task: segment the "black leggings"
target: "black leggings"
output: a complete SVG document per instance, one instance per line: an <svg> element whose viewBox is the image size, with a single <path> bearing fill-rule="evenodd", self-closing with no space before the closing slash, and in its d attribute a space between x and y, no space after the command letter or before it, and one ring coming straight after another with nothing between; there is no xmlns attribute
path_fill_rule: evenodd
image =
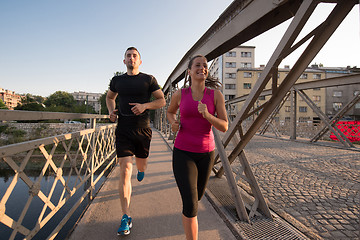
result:
<svg viewBox="0 0 360 240"><path fill-rule="evenodd" d="M177 185L179 189L181 196L183 204L183 215L189 218L197 216L198 202L202 197L205 191L206 186L214 163L215 157L214 151L206 153L195 153L181 150L174 147L173 154L173 170Z"/></svg>

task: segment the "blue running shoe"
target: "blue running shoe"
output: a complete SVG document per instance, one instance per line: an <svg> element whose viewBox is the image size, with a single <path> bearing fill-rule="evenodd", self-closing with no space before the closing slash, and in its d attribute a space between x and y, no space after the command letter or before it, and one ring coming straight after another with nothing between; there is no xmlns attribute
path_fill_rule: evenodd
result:
<svg viewBox="0 0 360 240"><path fill-rule="evenodd" d="M117 233L118 236L123 235L128 235L130 234L130 230L132 226L132 218L128 216L125 214L124 214L121 220L121 224L117 232Z"/></svg>
<svg viewBox="0 0 360 240"><path fill-rule="evenodd" d="M143 172L138 171L137 176L137 180L140 182L144 179L145 173Z"/></svg>

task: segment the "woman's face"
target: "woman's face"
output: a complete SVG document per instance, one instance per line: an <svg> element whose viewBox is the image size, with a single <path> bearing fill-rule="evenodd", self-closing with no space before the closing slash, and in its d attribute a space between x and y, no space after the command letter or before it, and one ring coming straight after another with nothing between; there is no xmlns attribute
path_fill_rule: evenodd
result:
<svg viewBox="0 0 360 240"><path fill-rule="evenodd" d="M202 57L198 57L194 59L190 69L188 69L188 73L192 80L206 80L206 79L208 76L208 66L206 58Z"/></svg>

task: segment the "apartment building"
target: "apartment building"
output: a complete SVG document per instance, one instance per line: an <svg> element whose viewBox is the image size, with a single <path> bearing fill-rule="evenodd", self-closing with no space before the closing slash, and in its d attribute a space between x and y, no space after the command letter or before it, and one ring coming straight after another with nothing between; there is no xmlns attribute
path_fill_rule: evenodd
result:
<svg viewBox="0 0 360 240"><path fill-rule="evenodd" d="M71 93L71 94L78 103L87 104L93 107L96 112L100 113L101 109L101 105L99 101L102 94L100 93L90 93L82 91L78 91L80 92L75 92Z"/></svg>
<svg viewBox="0 0 360 240"><path fill-rule="evenodd" d="M239 46L222 55L213 60L209 68L210 75L214 77L219 79L223 86L222 91L226 101L233 98L237 95L237 69L249 69L254 68L255 60L255 46Z"/></svg>
<svg viewBox="0 0 360 240"><path fill-rule="evenodd" d="M242 96L250 93L251 89L255 84L264 68L264 65L259 68L245 69L238 69L237 76L237 83L238 87L236 96ZM311 109L301 97L297 97L296 101L297 109L297 117L299 122L319 121L320 120L316 113ZM304 91L315 104L320 108L322 112L325 112L326 100L326 90L323 88L317 88ZM307 82L326 78L325 77L325 72L315 69L306 69L297 81L296 83ZM282 122L290 121L291 105L290 97L288 98L276 116L275 120ZM278 85L279 86L291 69L288 65L283 68L278 68ZM258 99L256 103L256 107L261 105L270 99L270 96L263 96ZM266 89L271 89L271 83L273 82L269 81L265 88ZM241 109L243 103L241 101L236 107L237 109Z"/></svg>
<svg viewBox="0 0 360 240"><path fill-rule="evenodd" d="M360 84L356 84L343 86L330 87L326 88L326 108L324 113L328 116L332 117L339 111L349 102L353 99L355 95L360 94ZM329 78L338 77L355 73L359 73L359 68L353 67L355 68L345 67L325 67L321 65L314 64L309 68L319 70L325 73L325 78ZM360 120L360 103L358 103L346 113L344 118L348 120Z"/></svg>
<svg viewBox="0 0 360 240"><path fill-rule="evenodd" d="M1 88L0 89L0 99L2 99L2 100L8 108L9 110L13 110L17 105L17 104L21 102L21 100L22 96L17 94L13 91Z"/></svg>

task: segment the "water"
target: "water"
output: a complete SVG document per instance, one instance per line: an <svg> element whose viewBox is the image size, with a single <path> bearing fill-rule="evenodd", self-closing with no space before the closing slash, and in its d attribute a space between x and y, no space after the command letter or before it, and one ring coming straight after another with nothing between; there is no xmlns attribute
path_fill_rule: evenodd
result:
<svg viewBox="0 0 360 240"><path fill-rule="evenodd" d="M15 188L7 201L5 213L17 222L29 198L31 198L31 194L29 194L29 187L19 178ZM84 184L70 199L35 236L33 239L46 239L51 232L55 229L57 225L82 195L85 191L86 184ZM22 222L22 225L31 230L35 227L38 220L38 217L43 208L44 204L39 197L35 196L32 200L29 208ZM86 198L73 214L58 234L55 239L65 239L91 201L88 194ZM0 170L0 199L2 199L7 189L14 178L13 171L9 170L10 171ZM54 181L54 176L44 176L41 182L41 190L47 197L53 185ZM56 206L63 191L62 184L58 181L50 201ZM13 230L1 223L0 224L0 240L9 239ZM67 180L71 190L73 186L78 184L77 176L64 176L66 182ZM33 173L26 173L33 182L38 181L39 172L35 172ZM108 171L98 182L95 187L95 193L98 191L108 174ZM24 239L23 235L18 233L15 239ZM51 212L49 208L47 208L43 218L44 218Z"/></svg>

